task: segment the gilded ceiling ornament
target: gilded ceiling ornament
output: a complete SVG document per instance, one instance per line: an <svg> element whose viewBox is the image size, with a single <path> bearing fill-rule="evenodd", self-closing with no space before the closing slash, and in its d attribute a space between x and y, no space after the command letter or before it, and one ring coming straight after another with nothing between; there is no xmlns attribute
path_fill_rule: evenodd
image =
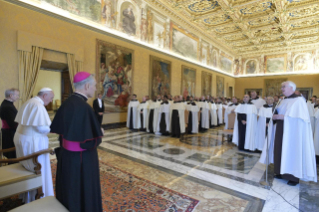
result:
<svg viewBox="0 0 319 212"><path fill-rule="evenodd" d="M194 1L194 2L188 5L187 6L188 11L194 15L202 15L207 13L210 12L217 11L215 10L220 9L219 5L217 1L209 0L201 0L198 2L199 1Z"/></svg>
<svg viewBox="0 0 319 212"><path fill-rule="evenodd" d="M225 14L222 14L224 15L212 17L204 19L203 22L207 25L211 26L218 25L230 22L232 21L231 17Z"/></svg>
<svg viewBox="0 0 319 212"><path fill-rule="evenodd" d="M244 8L240 10L241 13L245 15L252 15L256 13L261 13L267 11L265 10L269 10L272 4L271 2L262 2L264 3L260 3L252 6L248 8Z"/></svg>

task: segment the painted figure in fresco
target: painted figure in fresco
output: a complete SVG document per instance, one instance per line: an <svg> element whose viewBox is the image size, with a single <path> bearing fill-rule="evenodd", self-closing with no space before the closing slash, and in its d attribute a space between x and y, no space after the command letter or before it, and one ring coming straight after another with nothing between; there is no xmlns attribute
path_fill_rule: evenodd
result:
<svg viewBox="0 0 319 212"><path fill-rule="evenodd" d="M106 26L110 27L112 22L112 4L110 0L102 0L102 24L106 25Z"/></svg>
<svg viewBox="0 0 319 212"><path fill-rule="evenodd" d="M147 39L149 43L152 42L153 42L153 15L149 9L147 12Z"/></svg>
<svg viewBox="0 0 319 212"><path fill-rule="evenodd" d="M147 39L147 20L143 18L141 20L141 24L140 28L141 32L141 39L142 41L146 41Z"/></svg>
<svg viewBox="0 0 319 212"><path fill-rule="evenodd" d="M308 69L307 59L304 55L300 55L295 61L295 71L304 71Z"/></svg>
<svg viewBox="0 0 319 212"><path fill-rule="evenodd" d="M128 100L130 95L130 91L129 90L130 86L128 83L127 85L123 85L123 89L124 89L115 101L114 105L116 106L123 107L127 107L128 103Z"/></svg>
<svg viewBox="0 0 319 212"><path fill-rule="evenodd" d="M122 66L120 66L120 64L117 60L115 67L115 72L114 74L117 78L117 89L119 95L123 90L122 86L126 83L126 75Z"/></svg>
<svg viewBox="0 0 319 212"><path fill-rule="evenodd" d="M252 60L248 62L247 61L246 68L246 73L249 74L254 74L256 70L256 62Z"/></svg>
<svg viewBox="0 0 319 212"><path fill-rule="evenodd" d="M161 96L162 92L162 84L161 79L159 75L159 73L156 78L157 84L157 94L160 94Z"/></svg>
<svg viewBox="0 0 319 212"><path fill-rule="evenodd" d="M213 51L212 56L212 63L213 67L217 67L217 55L216 51Z"/></svg>
<svg viewBox="0 0 319 212"><path fill-rule="evenodd" d="M127 9L123 10L123 14L122 27L123 29L127 34L134 35L136 34L136 26L134 22L135 22L135 18L131 4Z"/></svg>
<svg viewBox="0 0 319 212"><path fill-rule="evenodd" d="M167 36L167 23L164 23L163 27L164 29L162 33L162 36L161 36L163 40L163 48L167 47L166 46Z"/></svg>
<svg viewBox="0 0 319 212"><path fill-rule="evenodd" d="M104 78L103 85L104 92L102 96L102 98L103 100L106 96L109 97L113 96L114 94L115 85L116 81L116 77L114 75L114 70L115 66L114 63L111 63L111 66L106 69L106 74Z"/></svg>

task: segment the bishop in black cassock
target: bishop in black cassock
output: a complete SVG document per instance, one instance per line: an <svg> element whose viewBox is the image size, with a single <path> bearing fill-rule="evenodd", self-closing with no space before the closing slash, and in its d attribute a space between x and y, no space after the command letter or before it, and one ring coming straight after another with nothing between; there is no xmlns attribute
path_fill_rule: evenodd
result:
<svg viewBox="0 0 319 212"><path fill-rule="evenodd" d="M5 91L5 95L6 99L4 99L0 107L0 117L2 121L2 127L1 131L2 137L2 149L6 149L10 148L15 147L13 140L16 129L18 124L14 121L18 111L17 110L14 105L14 102L19 99L19 91L16 89L9 89ZM12 152L4 153L4 156L8 158L16 158L16 153L17 152L13 151Z"/></svg>
<svg viewBox="0 0 319 212"><path fill-rule="evenodd" d="M51 125L51 132L56 133L60 135L60 147L55 150L58 162L57 166L56 185L56 198L70 211L102 211L101 190L100 186L99 163L97 150L97 146L101 143L101 138L103 134L100 124L92 108L86 101L93 96L96 89L96 82L91 74L84 72L78 72L74 78L75 93L68 98L59 108Z"/></svg>

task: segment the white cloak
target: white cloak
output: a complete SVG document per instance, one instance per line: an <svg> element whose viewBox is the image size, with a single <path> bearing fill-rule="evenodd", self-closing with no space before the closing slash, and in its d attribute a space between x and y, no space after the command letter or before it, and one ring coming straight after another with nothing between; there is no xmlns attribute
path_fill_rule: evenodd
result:
<svg viewBox="0 0 319 212"><path fill-rule="evenodd" d="M166 127L166 131L169 132L170 130L170 104L161 104L159 110L157 126L156 134L157 134L161 135L160 130L160 124L162 116L162 113L165 113L165 119Z"/></svg>
<svg viewBox="0 0 319 212"><path fill-rule="evenodd" d="M319 156L319 110L317 110L317 113L316 111L314 118L315 116L315 123L314 138L314 142L315 154Z"/></svg>
<svg viewBox="0 0 319 212"><path fill-rule="evenodd" d="M149 111L147 120L147 124L149 121L151 108L152 109L154 110L153 115L153 132L156 132L157 128L159 114L159 110L161 103L158 101L154 102L153 100L149 105ZM150 131L148 123L146 126L147 130L147 132L151 132Z"/></svg>
<svg viewBox="0 0 319 212"><path fill-rule="evenodd" d="M129 105L128 106L127 119L127 123L126 125L129 129L130 121L131 109L132 107L133 114L132 119L133 117L133 129L138 129L138 121L139 113L138 108L140 103L138 102L140 101L130 101Z"/></svg>
<svg viewBox="0 0 319 212"><path fill-rule="evenodd" d="M314 133L315 127L315 116L314 116L315 114L314 103L311 103L309 100L307 103L308 112L309 112L310 119L312 130L313 134Z"/></svg>
<svg viewBox="0 0 319 212"><path fill-rule="evenodd" d="M227 106L227 107L225 111L225 114L224 119L225 125L224 129L228 129L228 115L233 111L231 110L237 109L235 108L239 105L235 105L234 104Z"/></svg>
<svg viewBox="0 0 319 212"><path fill-rule="evenodd" d="M189 104L187 106L187 112L188 110L190 114L191 112L192 118L192 133L198 133L198 123L199 125L198 117L198 113L200 110L198 106L199 105L195 105Z"/></svg>
<svg viewBox="0 0 319 212"><path fill-rule="evenodd" d="M149 108L149 104L150 103L147 102L139 104L138 111L139 116L138 117L138 129L145 129L148 125L148 118ZM141 126L141 120L140 116L141 112L143 113L143 126ZM142 109L143 111L141 111Z"/></svg>
<svg viewBox="0 0 319 212"><path fill-rule="evenodd" d="M221 103L217 103L216 105L217 109L218 123L219 124L223 124L223 105Z"/></svg>
<svg viewBox="0 0 319 212"><path fill-rule="evenodd" d="M291 174L304 181L312 181L317 182L317 176L315 154L312 132L309 114L307 110L307 105L303 97L295 97L297 98L284 99L277 108L278 114L284 115L284 125L282 146L281 167L280 174ZM271 137L269 147L269 162L273 164L274 160L273 156L274 146L275 132L268 132ZM266 163L266 144L264 147L260 160L261 163ZM267 130L276 131L272 127Z"/></svg>
<svg viewBox="0 0 319 212"><path fill-rule="evenodd" d="M171 104L170 109L170 124L172 120L172 116L173 110L178 110L179 118L180 127L180 131L181 133L185 133L185 111L186 107L184 103L185 102L180 102L182 103L175 103ZM170 131L168 132L171 132L172 125L171 127L170 125Z"/></svg>
<svg viewBox="0 0 319 212"><path fill-rule="evenodd" d="M18 113L14 121L18 123L18 127L14 137L14 142L15 144L17 157L22 157L33 153L39 151L49 148L49 140L47 135L50 131L51 120L50 119L43 102L40 98L36 96L23 104ZM38 156L38 160L41 165L42 186L44 197L49 196L54 196L53 184L52 179L50 159L49 153ZM23 202L27 203L35 200L36 190L33 190L19 195L21 199L22 197ZM28 170L33 172L35 166L33 163L32 159L27 160L19 162Z"/></svg>
<svg viewBox="0 0 319 212"><path fill-rule="evenodd" d="M261 151L263 150L264 145L266 137L266 119L272 117L272 107L267 108L263 107L261 108L260 109L258 115L259 116L257 125L255 141L256 141L256 148Z"/></svg>
<svg viewBox="0 0 319 212"><path fill-rule="evenodd" d="M215 103L211 103L210 112L211 118L211 122L210 124L214 126L217 126L218 125L217 118L217 107Z"/></svg>
<svg viewBox="0 0 319 212"><path fill-rule="evenodd" d="M201 120L200 120L202 128L207 129L209 129L210 128L209 123L209 110L210 110L208 102L204 101L205 102L199 102L200 104L200 108L202 108L201 113Z"/></svg>
<svg viewBox="0 0 319 212"><path fill-rule="evenodd" d="M266 101L264 99L260 98L256 99L252 99L251 102L256 106L257 110L257 113L262 106L266 104Z"/></svg>
<svg viewBox="0 0 319 212"><path fill-rule="evenodd" d="M252 104L240 104L235 108L236 116L234 127L233 136L232 142L237 145L238 145L239 136L238 131L238 124L237 115L238 113L245 114L246 114L246 125L245 144L244 149L247 149L253 151L256 149L255 139L255 135L257 124L257 111L256 107Z"/></svg>

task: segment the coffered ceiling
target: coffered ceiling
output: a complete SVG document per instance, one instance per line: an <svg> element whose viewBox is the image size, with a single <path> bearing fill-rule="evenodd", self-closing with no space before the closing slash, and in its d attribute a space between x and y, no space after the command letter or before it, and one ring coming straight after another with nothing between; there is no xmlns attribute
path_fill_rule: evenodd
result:
<svg viewBox="0 0 319 212"><path fill-rule="evenodd" d="M313 46L313 44L319 44L319 0L217 0L156 0L163 4L197 29L210 38L234 53L239 56L255 54L269 53L283 50L296 49L307 46Z"/></svg>

